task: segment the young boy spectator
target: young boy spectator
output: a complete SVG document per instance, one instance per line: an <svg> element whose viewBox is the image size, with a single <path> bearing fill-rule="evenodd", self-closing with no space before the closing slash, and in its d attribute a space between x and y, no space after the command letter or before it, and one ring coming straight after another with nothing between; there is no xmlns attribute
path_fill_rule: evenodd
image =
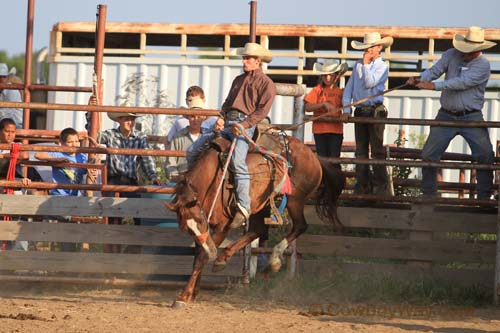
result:
<svg viewBox="0 0 500 333"><path fill-rule="evenodd" d="M84 183L84 178L87 173L94 179L97 175L97 169L92 169L52 166L52 178L54 183L73 184L80 184ZM61 162L78 163L82 164L87 163L88 158L86 154L78 153L54 152L40 152L35 154L36 159L44 161ZM61 146L72 147L80 147L80 142L77 131L72 128L66 128L60 132L59 142ZM82 194L80 190L74 189L54 189L50 191L50 195L75 196L81 196Z"/></svg>
<svg viewBox="0 0 500 333"><path fill-rule="evenodd" d="M171 150L186 151L193 142L199 138L202 133L201 126L206 117L202 116L187 115L186 117L189 121L189 125L178 132L174 137L171 143ZM180 173L186 172L188 168L186 158L182 157L173 156L168 158L167 163L167 174L170 180L174 180L178 177ZM200 98L191 103L190 109L204 109L204 103Z"/></svg>
<svg viewBox="0 0 500 333"><path fill-rule="evenodd" d="M67 167L68 166L62 167L52 166L52 180L54 183L71 184L80 184L84 183L84 176L88 173L90 177L95 178L97 177L97 169L91 169ZM35 154L35 158L42 161L80 163L82 164L87 163L88 158L86 154L78 153L54 152L40 152ZM61 146L72 147L80 147L80 143L77 131L72 128L67 128L62 130L59 137L59 142ZM74 189L52 189L50 192L51 195L69 196L81 196L82 194L80 190ZM66 251L76 251L76 244L70 243L61 243L61 250Z"/></svg>
<svg viewBox="0 0 500 333"><path fill-rule="evenodd" d="M188 108L192 108L193 104L199 105L202 104L201 108L205 109L205 103L206 101L204 92L202 88L198 86L192 86L187 89L186 93L186 97L185 101ZM165 149L169 149L172 141L177 133L189 125L189 121L186 116L180 116L176 118L176 119L167 135ZM202 133L208 132L212 130L217 119L217 117L210 117L207 119L205 119L201 125Z"/></svg>

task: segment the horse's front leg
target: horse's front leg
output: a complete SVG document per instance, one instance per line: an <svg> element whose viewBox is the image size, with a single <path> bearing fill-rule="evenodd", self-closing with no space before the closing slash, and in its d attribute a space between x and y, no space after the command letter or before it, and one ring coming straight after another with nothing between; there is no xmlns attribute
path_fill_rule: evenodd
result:
<svg viewBox="0 0 500 333"><path fill-rule="evenodd" d="M283 240L279 243L273 247L273 251L271 256L269 262L270 267L273 272L278 272L281 267L281 259L285 251L291 243L307 230L307 224L305 220L304 213L304 201L289 199L287 206L288 213L293 223L292 222L293 227Z"/></svg>
<svg viewBox="0 0 500 333"><path fill-rule="evenodd" d="M216 248L220 245L227 236L227 231L222 231L220 232L215 232L211 237ZM200 288L201 280L201 274L199 274L197 280L196 280L194 289L191 300L194 300L197 296L199 292Z"/></svg>
<svg viewBox="0 0 500 333"><path fill-rule="evenodd" d="M197 244L195 248L195 256L193 266L193 270L191 275L182 292L178 295L176 299L172 305L172 307L176 309L186 307L187 303L194 299L195 291L196 286L199 280L204 266L208 261L208 255L202 247Z"/></svg>

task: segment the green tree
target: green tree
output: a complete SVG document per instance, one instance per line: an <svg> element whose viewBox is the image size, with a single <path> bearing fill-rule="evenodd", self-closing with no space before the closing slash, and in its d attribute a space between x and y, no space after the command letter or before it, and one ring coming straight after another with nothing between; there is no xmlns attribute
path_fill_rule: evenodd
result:
<svg viewBox="0 0 500 333"><path fill-rule="evenodd" d="M5 63L8 65L9 69L13 67L15 67L17 71L16 76L18 76L22 78L24 77L25 61L25 57L24 53L19 54L11 56L8 56L7 52L2 50L1 52L0 50L0 63Z"/></svg>

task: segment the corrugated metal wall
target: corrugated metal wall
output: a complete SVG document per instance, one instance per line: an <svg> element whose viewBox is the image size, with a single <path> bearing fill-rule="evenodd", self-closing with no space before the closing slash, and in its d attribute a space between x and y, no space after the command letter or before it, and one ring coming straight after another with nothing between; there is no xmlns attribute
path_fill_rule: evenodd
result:
<svg viewBox="0 0 500 333"><path fill-rule="evenodd" d="M106 58L103 68L104 88L104 105L120 105L117 96L125 94L123 85L133 74L142 73L144 78L158 80L157 84L153 83L148 85L144 84L144 93L152 99L160 91L166 94L167 103L162 105L169 107L185 106L185 92L189 86L198 85L204 89L208 108L219 109L223 102L229 90L234 77L240 74L242 69L240 60L229 61L201 59L167 59L139 58L135 59L125 58ZM50 74L49 84L54 85L79 86L92 86L93 58L89 57L58 57L55 63L50 63ZM47 117L47 129L61 129L68 126L72 126L78 130L84 130L85 122L84 112L49 111ZM271 113L273 121L277 123L291 123L293 114L293 97L277 96ZM87 104L90 94L86 93L60 92L50 92L48 98L49 103ZM167 116L160 115L157 119L157 125L154 134L164 134L165 128L160 125L168 124ZM115 124L104 114L102 128L105 129L115 126ZM142 104L138 99L131 105L144 106L154 106Z"/></svg>
<svg viewBox="0 0 500 333"><path fill-rule="evenodd" d="M157 82L143 84L143 90L150 99L162 91L166 96L166 107L184 106L185 92L190 85L199 85L205 90L208 108L219 109L225 98L234 77L241 73L241 60L231 60L152 58L118 58L106 57L103 68L104 86L104 105L120 105L117 96L124 94L123 84L132 74L142 73L144 78L156 78ZM431 91L404 90L394 91L387 95L385 103L389 109L389 118L403 118L434 119L439 107L439 92ZM93 57L81 57L59 56L50 66L50 84L65 86L92 86ZM48 111L47 128L56 130L71 126L78 130L84 130L85 122L84 112ZM429 126L407 126L387 125L384 143L395 143L399 129L404 129L408 140L406 146L411 148L416 147L418 137L425 138L429 131ZM277 96L271 112L272 123L292 124L293 114L293 97ZM88 93L50 92L49 103L86 104L89 97ZM499 120L499 93L487 93L483 112L485 120ZM166 134L173 117L159 115L152 126L152 134ZM448 152L471 153L463 138L459 137L453 140ZM344 141L354 142L354 124L347 124L344 129ZM459 172L446 170L444 176L445 180L456 180ZM493 143L500 139L500 130L490 128L490 136ZM107 117L103 115L103 130L117 125ZM312 142L311 125L307 124L305 130L305 142ZM131 105L142 105L138 97Z"/></svg>

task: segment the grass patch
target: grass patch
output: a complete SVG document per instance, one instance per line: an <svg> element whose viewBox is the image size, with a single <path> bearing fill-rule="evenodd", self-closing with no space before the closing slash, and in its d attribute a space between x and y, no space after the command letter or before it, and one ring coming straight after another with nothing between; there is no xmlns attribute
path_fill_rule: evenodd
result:
<svg viewBox="0 0 500 333"><path fill-rule="evenodd" d="M407 282L396 280L384 275L359 277L341 273L327 274L320 275L316 274L304 274L292 279L287 278L285 273L272 274L268 280L259 279L253 280L249 288L239 288L231 289L227 292L252 300L266 300L270 302L302 307L317 304L375 303L394 304L430 305L469 306L477 307L491 305L492 299L492 289L480 285L460 286L455 283L428 279L423 279L412 282Z"/></svg>

